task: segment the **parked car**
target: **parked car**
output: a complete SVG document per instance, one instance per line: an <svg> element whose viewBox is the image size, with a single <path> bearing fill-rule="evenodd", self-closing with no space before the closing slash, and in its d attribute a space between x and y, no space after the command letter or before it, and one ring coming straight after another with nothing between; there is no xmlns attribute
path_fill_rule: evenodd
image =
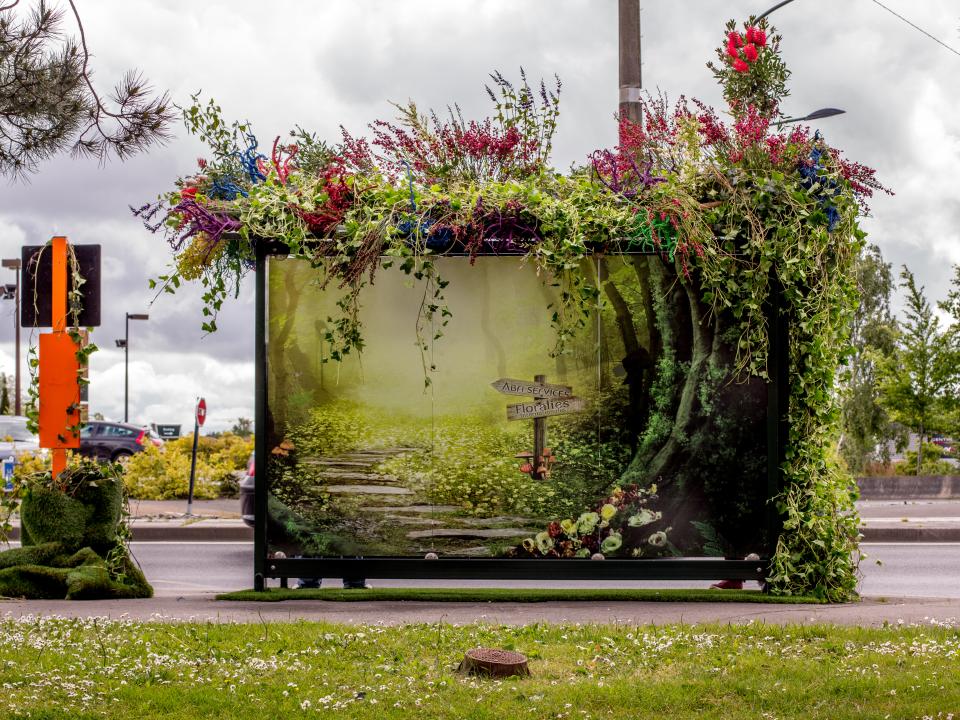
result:
<svg viewBox="0 0 960 720"><path fill-rule="evenodd" d="M39 440L38 436L30 432L27 428L28 419L23 416L10 416L2 415L0 419L0 461L9 457L19 458L26 454L46 453L39 448Z"/></svg>
<svg viewBox="0 0 960 720"><path fill-rule="evenodd" d="M240 511L243 522L250 527L254 527L255 521L255 457L253 452L248 461L246 476L239 482Z"/></svg>
<svg viewBox="0 0 960 720"><path fill-rule="evenodd" d="M126 423L118 423L99 421L90 421L81 430L79 454L103 461L121 461L142 450L149 444L160 447L165 443L156 433L149 428Z"/></svg>
<svg viewBox="0 0 960 720"><path fill-rule="evenodd" d="M931 438L931 442L941 447L944 452L948 454L953 454L956 446L954 440L940 436L936 436Z"/></svg>

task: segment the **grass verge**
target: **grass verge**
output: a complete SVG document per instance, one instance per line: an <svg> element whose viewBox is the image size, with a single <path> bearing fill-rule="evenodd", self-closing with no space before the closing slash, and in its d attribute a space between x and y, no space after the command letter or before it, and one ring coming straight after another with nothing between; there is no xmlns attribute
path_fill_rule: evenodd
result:
<svg viewBox="0 0 960 720"><path fill-rule="evenodd" d="M272 588L261 592L246 590L220 594L218 600L275 602L289 600L322 600L336 602L402 601L441 602L510 602L533 603L556 601L633 601L656 602L731 602L813 604L822 602L811 596L782 597L769 595L756 590L662 589L594 589L462 588L377 588L365 590L323 589L288 589Z"/></svg>
<svg viewBox="0 0 960 720"><path fill-rule="evenodd" d="M629 626L607 625L452 626L444 623L390 627L301 622L239 624L139 622L101 618L75 619L0 616L0 715L5 720L88 720L106 717L117 720L173 720L338 717L383 720L419 718L467 718L478 720L649 718L737 720L747 718L858 720L888 718L947 719L960 707L960 628L955 621L868 629L830 626L708 625ZM516 650L528 656L532 677L496 681L457 675L456 666L466 650L479 646Z"/></svg>

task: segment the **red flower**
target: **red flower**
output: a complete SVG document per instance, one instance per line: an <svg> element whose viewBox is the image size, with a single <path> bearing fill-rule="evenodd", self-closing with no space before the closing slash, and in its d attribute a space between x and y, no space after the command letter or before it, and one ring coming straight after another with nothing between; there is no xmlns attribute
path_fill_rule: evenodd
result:
<svg viewBox="0 0 960 720"><path fill-rule="evenodd" d="M728 43L735 47L739 47L743 45L743 38L736 32L733 31L728 34Z"/></svg>
<svg viewBox="0 0 960 720"><path fill-rule="evenodd" d="M558 522L554 521L548 525L548 534L550 538L556 538L563 534L562 528Z"/></svg>
<svg viewBox="0 0 960 720"><path fill-rule="evenodd" d="M758 55L757 47L753 44L748 44L744 49L744 55L749 62L756 62Z"/></svg>
<svg viewBox="0 0 960 720"><path fill-rule="evenodd" d="M191 186L185 187L180 191L181 198L185 200L188 199L194 199L196 195L198 188L195 186Z"/></svg>
<svg viewBox="0 0 960 720"><path fill-rule="evenodd" d="M765 46L766 40L766 36L764 31L760 29L756 29L753 34L753 43L761 47Z"/></svg>
<svg viewBox="0 0 960 720"><path fill-rule="evenodd" d="M754 27L750 26L751 27L747 27L745 34L745 39L747 43L754 43L754 35L755 31Z"/></svg>
<svg viewBox="0 0 960 720"><path fill-rule="evenodd" d="M739 58L739 54L737 48L732 44L727 44L727 55L731 57L731 58L735 60Z"/></svg>
<svg viewBox="0 0 960 720"><path fill-rule="evenodd" d="M747 63L740 59L737 59L733 64L734 70L741 73L747 72L750 69Z"/></svg>

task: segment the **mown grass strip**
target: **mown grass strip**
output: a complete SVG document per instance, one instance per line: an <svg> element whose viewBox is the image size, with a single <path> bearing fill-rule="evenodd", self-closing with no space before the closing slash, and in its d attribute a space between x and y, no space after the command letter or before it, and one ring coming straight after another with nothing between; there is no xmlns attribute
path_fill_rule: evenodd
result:
<svg viewBox="0 0 960 720"><path fill-rule="evenodd" d="M324 589L291 589L271 588L261 592L246 590L220 594L217 600L276 602L290 600L320 600L336 602L404 601L435 602L505 602L536 603L562 601L569 602L625 601L640 602L738 602L784 604L818 604L823 602L811 596L774 596L755 590L665 589L543 589L521 588L377 588L364 590Z"/></svg>
<svg viewBox="0 0 960 720"><path fill-rule="evenodd" d="M520 626L473 624L347 625L298 621L249 623L134 621L103 618L67 618L0 615L0 717L4 720L253 720L337 717L376 720L444 719L497 720L607 720L614 718L833 720L948 720L960 707L960 627L955 620L927 621L920 625L864 628L823 625L718 624L628 625L535 624ZM458 675L456 669L465 652L477 646L519 651L528 657L532 677L494 680Z"/></svg>

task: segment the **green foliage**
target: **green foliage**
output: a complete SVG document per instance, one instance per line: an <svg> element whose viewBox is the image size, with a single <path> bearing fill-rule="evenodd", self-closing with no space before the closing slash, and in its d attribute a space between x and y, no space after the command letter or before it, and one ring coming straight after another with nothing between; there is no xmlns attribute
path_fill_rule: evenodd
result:
<svg viewBox="0 0 960 720"><path fill-rule="evenodd" d="M78 11L70 4L81 36L79 41L62 26L64 10L41 1L16 8L19 0L0 6L0 74L4 79L0 87L0 134L5 139L0 146L0 175L16 180L36 171L41 163L69 149L72 156L95 156L104 162L110 154L123 159L169 137L169 128L173 119L168 95L154 96L139 72L128 72L116 82L109 97L99 95L93 82L93 66Z"/></svg>
<svg viewBox="0 0 960 720"><path fill-rule="evenodd" d="M905 443L901 426L893 423L881 400L878 364L889 358L894 349L899 326L890 311L890 300L894 285L890 264L885 262L879 248L869 244L860 253L855 268L855 274L859 296L851 327L851 353L841 377L845 392L843 396L840 451L849 471L859 474L869 462L889 462L889 446L891 442Z"/></svg>
<svg viewBox="0 0 960 720"><path fill-rule="evenodd" d="M717 49L718 63L709 62L707 65L723 88L725 98L735 114L743 113L751 106L767 116L779 114L779 105L782 99L788 96L787 81L791 73L780 56L779 47L782 37L773 30L765 18L757 22L746 22L743 29L755 28L772 34L766 39L767 47L754 45L759 51L756 61L748 63L748 71L736 71L724 46ZM726 25L727 34L736 33L742 38L744 33L739 32L736 21L730 20Z"/></svg>
<svg viewBox="0 0 960 720"><path fill-rule="evenodd" d="M124 481L131 497L146 500L158 500L184 498L188 496L193 436L187 436L167 442L160 448L149 445L141 452L135 454L126 461L124 472ZM253 439L239 437L231 433L224 433L217 437L200 437L198 445L194 498L206 499L235 495L237 491L237 482L233 474L243 470L253 449Z"/></svg>
<svg viewBox="0 0 960 720"><path fill-rule="evenodd" d="M923 444L922 462L918 462L918 452L909 450L905 454L905 460L894 464L894 474L912 476L921 475L925 476L948 475L955 475L960 474L956 465L945 460L943 451L938 445L931 443Z"/></svg>
<svg viewBox="0 0 960 720"><path fill-rule="evenodd" d="M938 303L939 308L950 315L952 322L946 331L947 342L955 356L960 360L960 264L954 266L951 287L945 300ZM954 437L960 437L960 387L956 387L954 393L946 398L945 409L948 414L946 422L950 432Z"/></svg>
<svg viewBox="0 0 960 720"><path fill-rule="evenodd" d="M360 406L352 402L339 400L312 408L306 421L293 427L289 432L288 437L301 457L318 456L332 456L368 445L377 439L389 444L393 438L375 432L371 423L376 423L376 419L364 414Z"/></svg>
<svg viewBox="0 0 960 720"><path fill-rule="evenodd" d="M245 439L251 437L253 432L253 423L251 419L243 417L239 417L231 429L231 433Z"/></svg>
<svg viewBox="0 0 960 720"><path fill-rule="evenodd" d="M0 415L12 414L12 409L10 383L8 376L4 373L0 373Z"/></svg>
<svg viewBox="0 0 960 720"><path fill-rule="evenodd" d="M384 470L407 480L433 503L457 505L476 515L493 515L500 513L546 514L546 509L557 504L558 492L552 483L542 483L519 471L520 462L513 455L529 441L522 427L505 431L478 420L456 417L437 418L431 448L422 452L405 454L382 464Z"/></svg>
<svg viewBox="0 0 960 720"><path fill-rule="evenodd" d="M939 320L923 293L923 287L918 288L911 272L904 266L901 274L902 286L907 292L905 313L906 318L896 338L893 352L881 364L881 390L883 402L891 416L918 434L921 447L928 433L945 430L945 410L960 381L960 354L951 339L951 335L941 330Z"/></svg>

